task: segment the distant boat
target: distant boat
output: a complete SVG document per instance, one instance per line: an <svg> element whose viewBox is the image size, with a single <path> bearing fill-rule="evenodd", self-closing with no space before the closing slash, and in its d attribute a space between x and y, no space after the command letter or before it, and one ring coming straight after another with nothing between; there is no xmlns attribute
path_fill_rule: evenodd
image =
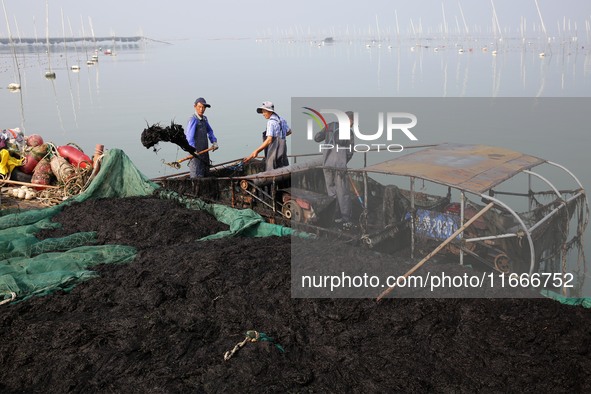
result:
<svg viewBox="0 0 591 394"><path fill-rule="evenodd" d="M112 55L112 50L110 49L106 49L104 52L105 55Z"/></svg>
<svg viewBox="0 0 591 394"><path fill-rule="evenodd" d="M50 79L55 79L56 77L56 76L55 72L51 71L46 71L45 74L45 78Z"/></svg>
<svg viewBox="0 0 591 394"><path fill-rule="evenodd" d="M20 90L21 86L20 84L16 83L11 83L6 87L10 90Z"/></svg>
<svg viewBox="0 0 591 394"><path fill-rule="evenodd" d="M80 66L78 65L73 65L70 67L71 71L75 72L79 72L80 70Z"/></svg>

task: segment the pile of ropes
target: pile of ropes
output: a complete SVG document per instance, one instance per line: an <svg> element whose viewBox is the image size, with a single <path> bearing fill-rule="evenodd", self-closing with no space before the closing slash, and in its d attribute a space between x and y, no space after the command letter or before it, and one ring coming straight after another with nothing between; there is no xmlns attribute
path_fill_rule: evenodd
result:
<svg viewBox="0 0 591 394"><path fill-rule="evenodd" d="M85 168L75 167L75 173L62 183L58 183L57 188L48 188L39 192L36 197L43 205L50 206L56 205L69 198L77 195L83 192L89 185L91 181L91 174L93 170L91 167Z"/></svg>
<svg viewBox="0 0 591 394"><path fill-rule="evenodd" d="M43 205L50 206L58 204L71 197L79 194L86 190L96 175L100 166L100 162L104 155L99 155L95 160L94 166L90 165L84 167L78 166L58 166L53 172L57 179L57 183L55 188L47 188L39 192L37 198ZM53 144L49 144L48 156L59 156L57 149Z"/></svg>

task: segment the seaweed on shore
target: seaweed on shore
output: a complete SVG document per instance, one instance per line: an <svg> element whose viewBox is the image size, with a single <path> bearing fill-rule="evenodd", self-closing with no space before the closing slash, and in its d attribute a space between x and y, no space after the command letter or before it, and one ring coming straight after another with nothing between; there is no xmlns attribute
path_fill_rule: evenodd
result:
<svg viewBox="0 0 591 394"><path fill-rule="evenodd" d="M185 206L153 197L132 197L123 199L98 199L68 206L53 218L61 227L45 230L43 239L61 237L73 232L96 231L99 244L124 244L138 249L135 260L126 264L108 264L92 267L99 276L79 284L74 289L3 306L0 312L0 392L5 393L149 393L288 392L292 393L355 392L377 393L388 392L591 392L591 311L545 299L511 298L403 298L398 288L394 297L376 303L374 299L352 298L293 298L292 252L306 271L341 262L348 274L350 268L365 271L379 262L404 272L415 262L347 245L327 248L326 240L283 237L248 238L239 236L203 241L197 239L227 228L205 212L189 210ZM276 340L248 342L227 361L223 356L244 340L247 332L254 330ZM435 272L459 275L466 267L442 261L429 263Z"/></svg>

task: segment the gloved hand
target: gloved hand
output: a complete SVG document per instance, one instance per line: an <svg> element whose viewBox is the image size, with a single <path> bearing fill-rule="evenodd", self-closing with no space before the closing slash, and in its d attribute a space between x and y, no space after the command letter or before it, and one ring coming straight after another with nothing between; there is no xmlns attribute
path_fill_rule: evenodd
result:
<svg viewBox="0 0 591 394"><path fill-rule="evenodd" d="M219 149L218 143L216 142L215 141L212 145L213 151L217 150L218 149Z"/></svg>

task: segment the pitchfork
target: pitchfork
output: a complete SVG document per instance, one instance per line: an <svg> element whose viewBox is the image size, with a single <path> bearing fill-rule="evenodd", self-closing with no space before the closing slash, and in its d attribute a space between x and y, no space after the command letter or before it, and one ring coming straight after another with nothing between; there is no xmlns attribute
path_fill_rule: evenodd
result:
<svg viewBox="0 0 591 394"><path fill-rule="evenodd" d="M164 160L162 160L164 164L165 164L176 169L180 169L181 167L181 163L192 158L210 151L218 149L217 148L217 146L212 146L207 149L201 151L178 160L173 162L164 162Z"/></svg>

